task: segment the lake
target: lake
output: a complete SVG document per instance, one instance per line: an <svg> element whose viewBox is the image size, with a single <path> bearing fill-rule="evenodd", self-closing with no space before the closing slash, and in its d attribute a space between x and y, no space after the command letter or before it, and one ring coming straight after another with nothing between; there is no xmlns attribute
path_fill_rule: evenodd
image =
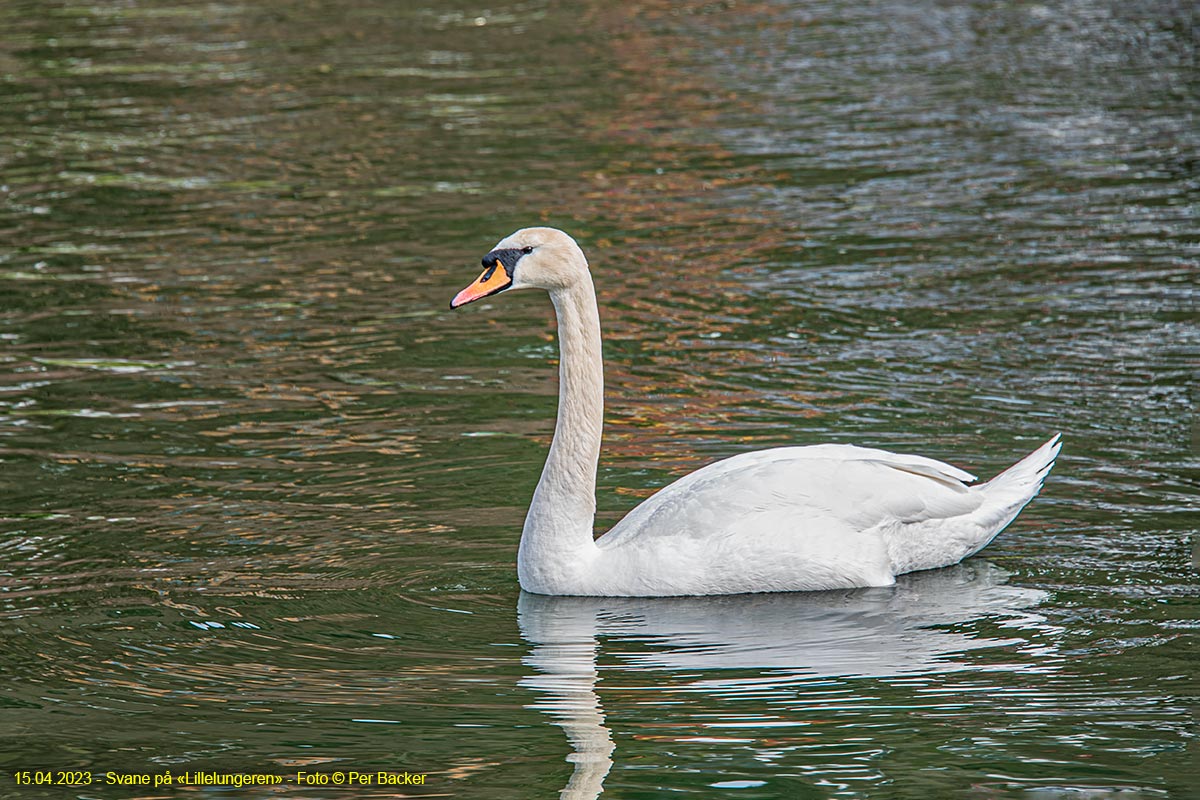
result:
<svg viewBox="0 0 1200 800"><path fill-rule="evenodd" d="M128 798L190 792L244 797L647 798L1192 798L1200 784L1200 474L1197 169L1194 14L1166 0L1009 2L499 1L180 2L9 0L0 9L0 797ZM1041 496L982 554L952 569L909 575L891 589L665 600L550 598L520 593L514 566L519 530L553 431L557 385L553 311L541 293L506 294L451 313L448 300L479 273L479 258L514 228L547 224L569 231L589 254L605 332L607 423L599 476L599 531L669 481L723 456L775 445L845 442L934 456L989 478L1059 431L1065 448ZM221 785L236 773L281 777L273 787Z"/></svg>

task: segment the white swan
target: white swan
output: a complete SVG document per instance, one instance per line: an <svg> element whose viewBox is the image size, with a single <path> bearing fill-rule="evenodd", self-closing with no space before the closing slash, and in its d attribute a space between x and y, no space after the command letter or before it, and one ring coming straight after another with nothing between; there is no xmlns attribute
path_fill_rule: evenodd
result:
<svg viewBox="0 0 1200 800"><path fill-rule="evenodd" d="M593 539L596 473L603 425L603 370L598 309L586 257L571 236L552 228L527 228L502 240L483 259L484 273L451 301L451 309L505 290L536 288L548 290L557 315L561 354L558 416L552 444L524 524L518 555L518 578L525 591L551 595L632 596L706 595L811 590L891 585L898 574L952 565L982 549L1037 494L1060 449L1057 436L988 483L968 487L974 475L929 458L840 444L776 448L737 455L707 466L659 490L599 539Z"/></svg>

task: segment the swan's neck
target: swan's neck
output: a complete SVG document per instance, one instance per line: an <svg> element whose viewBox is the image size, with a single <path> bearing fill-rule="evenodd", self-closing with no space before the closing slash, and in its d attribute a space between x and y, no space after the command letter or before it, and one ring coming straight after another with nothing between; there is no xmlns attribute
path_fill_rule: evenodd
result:
<svg viewBox="0 0 1200 800"><path fill-rule="evenodd" d="M556 313L560 348L558 413L553 441L524 525L518 558L518 573L522 587L540 593L569 593L579 573L596 551L592 533L595 510L595 485L603 422L603 368L599 319L594 289L590 276L585 272L583 278L568 288L550 292Z"/></svg>

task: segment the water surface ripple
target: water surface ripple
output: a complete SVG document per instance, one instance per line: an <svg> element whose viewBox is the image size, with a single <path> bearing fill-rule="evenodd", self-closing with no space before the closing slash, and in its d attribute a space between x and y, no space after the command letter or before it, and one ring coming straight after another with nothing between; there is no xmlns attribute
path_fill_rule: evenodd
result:
<svg viewBox="0 0 1200 800"><path fill-rule="evenodd" d="M14 786L16 770L280 772L406 770L430 775L410 796L513 798L1192 797L1197 784L1200 425L1196 422L1197 292L1195 17L1187 4L1164 0L1019 2L594 2L390 3L13 0L0 7L0 667L0 795L60 797L68 790ZM453 314L445 307L494 240L532 222L572 231L591 256L605 323L608 411L597 526L606 527L662 484L719 456L782 443L852 442L941 457L986 477L1060 430L1065 451L1043 495L983 555L957 568L908 577L890 590L657 601L535 597L518 593L513 562L520 524L552 431L556 387L551 315L546 299L520 293ZM396 796L393 787L305 788L289 783L276 796ZM130 790L96 785L73 796L131 798Z"/></svg>

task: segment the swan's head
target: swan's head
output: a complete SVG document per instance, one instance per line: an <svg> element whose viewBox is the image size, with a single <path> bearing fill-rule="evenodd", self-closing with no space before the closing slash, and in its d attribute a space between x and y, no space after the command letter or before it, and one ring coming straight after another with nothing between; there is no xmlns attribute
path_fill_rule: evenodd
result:
<svg viewBox="0 0 1200 800"><path fill-rule="evenodd" d="M551 292L568 288L588 275L587 261L577 243L564 232L551 228L527 228L517 231L499 242L482 260L484 270L477 280L457 294L449 305L454 308L509 289L540 288Z"/></svg>

